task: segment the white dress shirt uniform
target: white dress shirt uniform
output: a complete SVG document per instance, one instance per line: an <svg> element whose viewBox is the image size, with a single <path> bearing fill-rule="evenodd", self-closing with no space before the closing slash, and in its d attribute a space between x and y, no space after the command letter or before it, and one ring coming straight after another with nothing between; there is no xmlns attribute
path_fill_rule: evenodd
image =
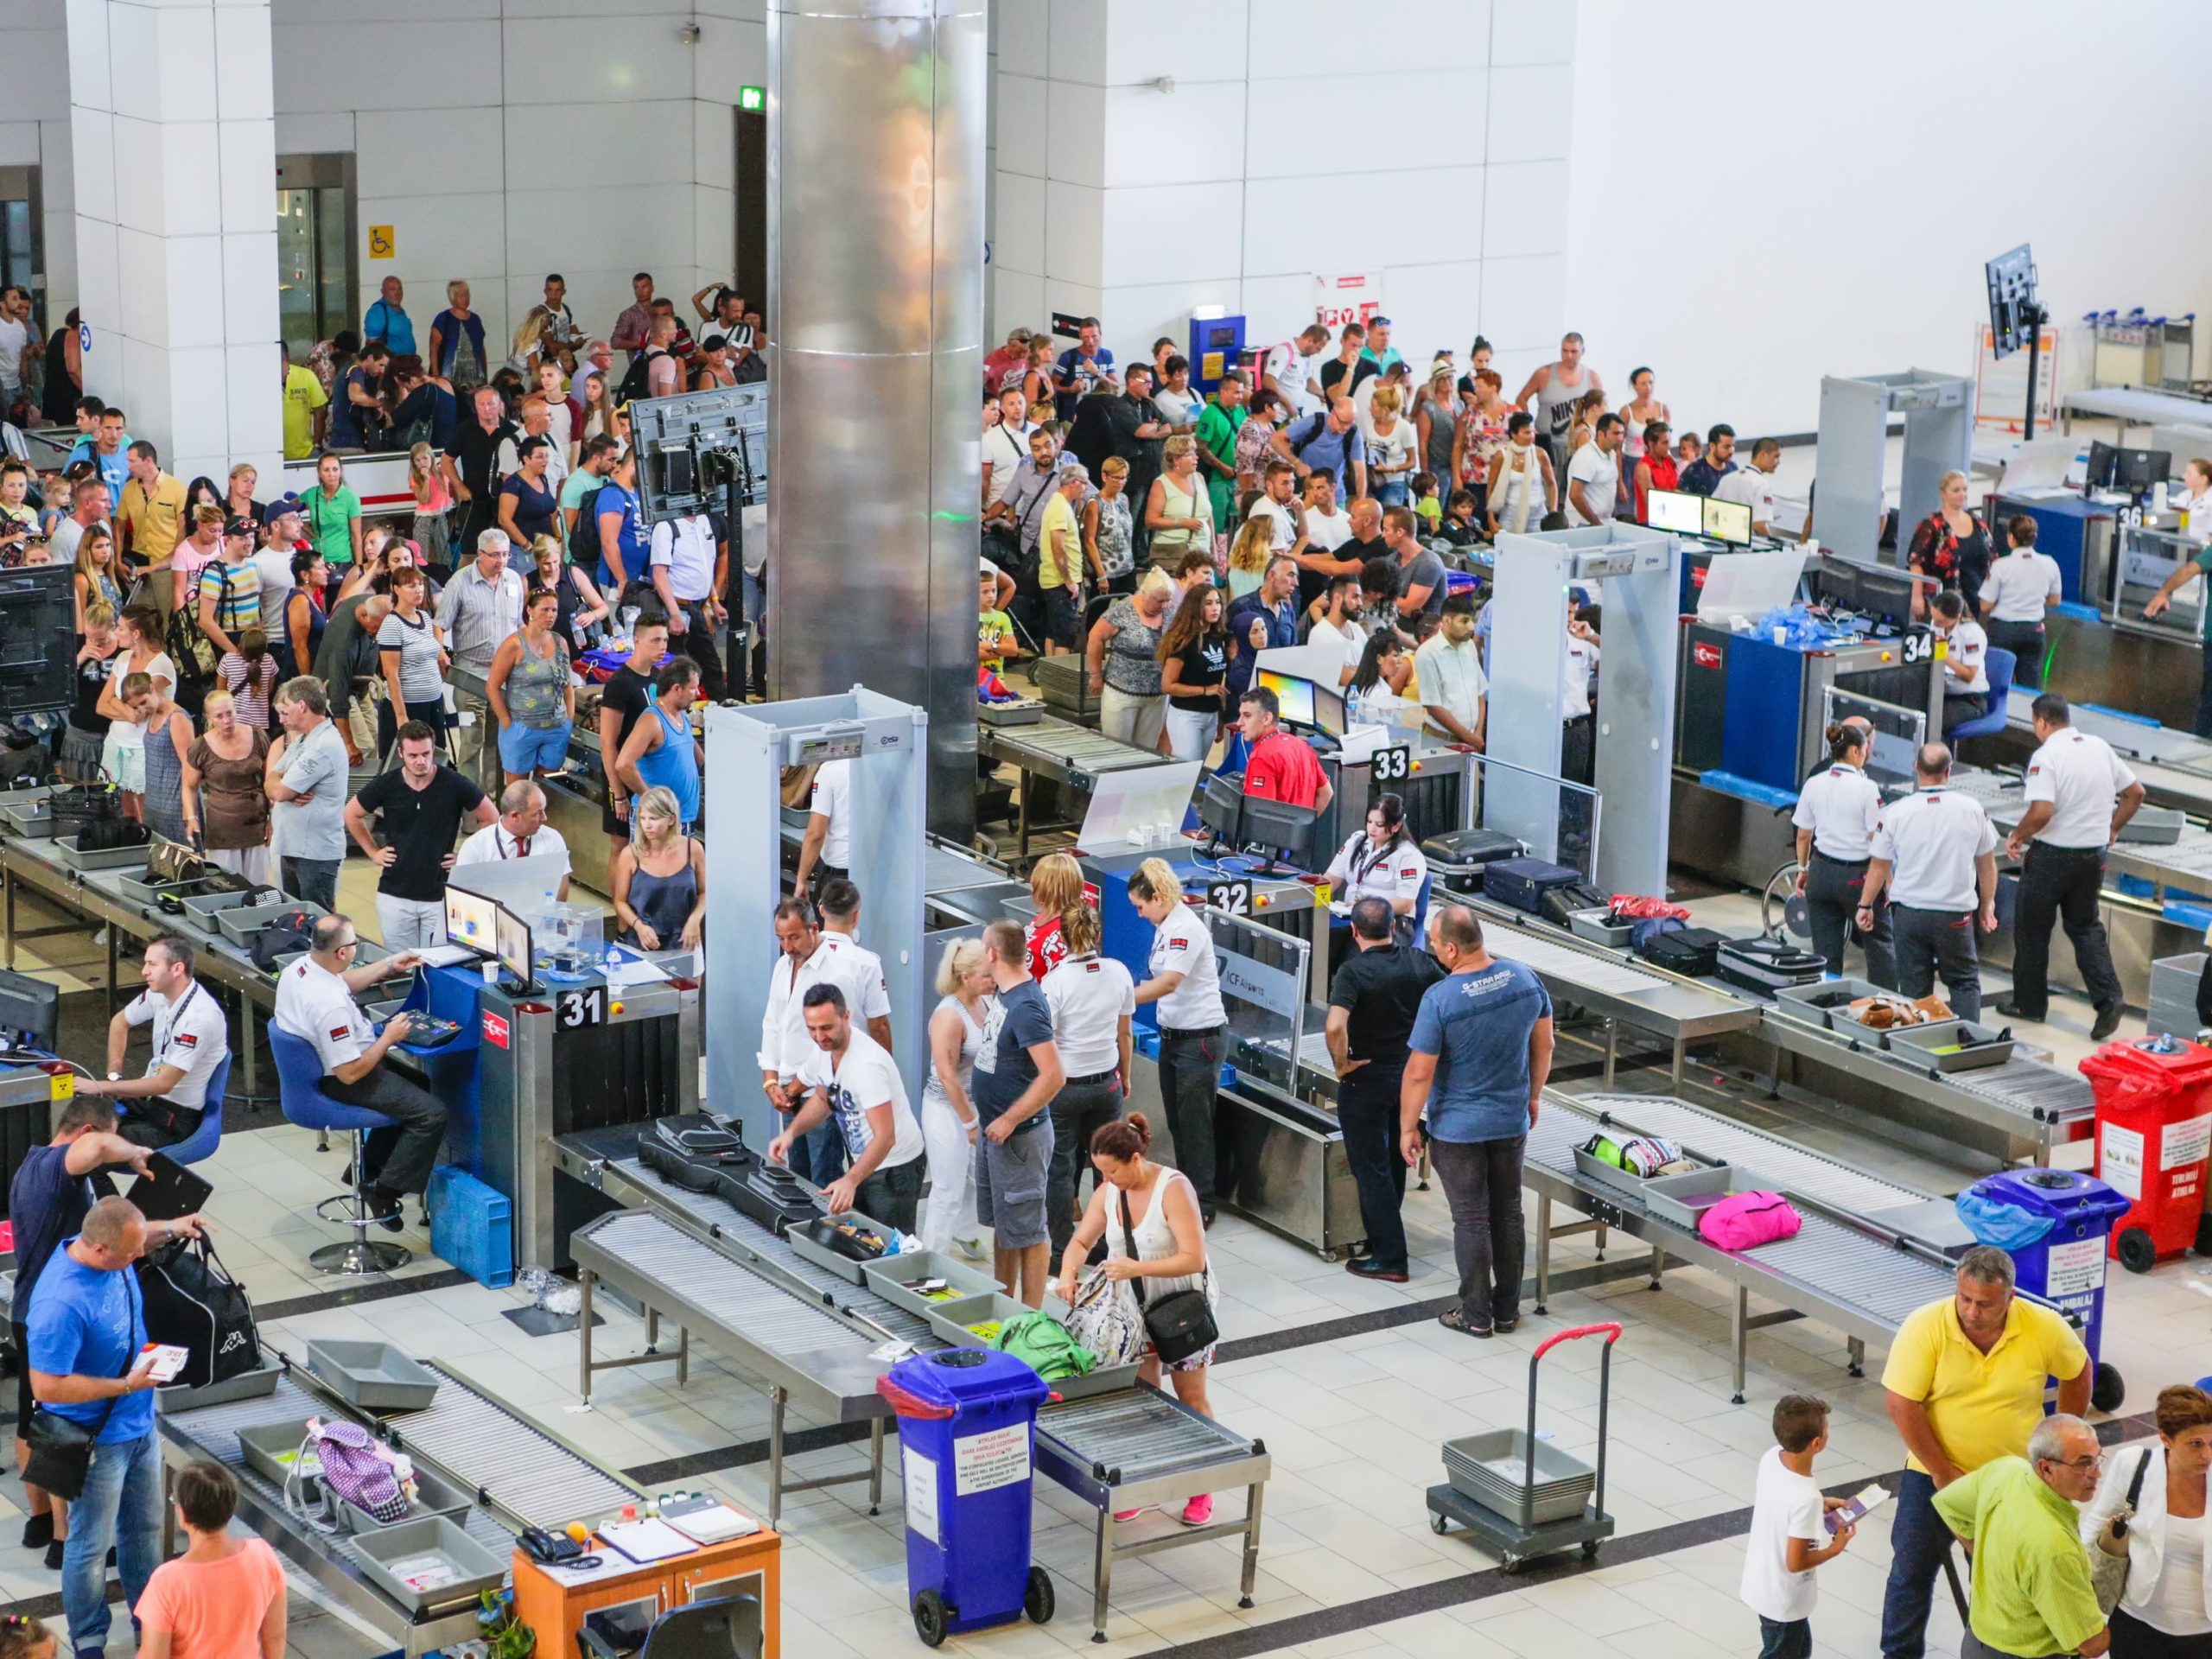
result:
<svg viewBox="0 0 2212 1659"><path fill-rule="evenodd" d="M127 1023L134 1027L152 1022L153 1052L143 1075L150 1076L161 1066L176 1067L183 1074L162 1098L179 1109L205 1109L208 1085L215 1068L228 1052L227 1023L219 1001L194 979L176 1002L149 990L141 992L123 1011ZM120 1103L127 1112L132 1103L127 1100Z"/></svg>
<svg viewBox="0 0 2212 1659"><path fill-rule="evenodd" d="M2047 1013L2049 943L2054 928L2063 918L2082 982L2099 1015L2100 1035L2108 1035L2125 1005L2124 989L2114 968L2101 912L2105 858L2120 795L2135 784L2136 776L2102 739L2068 726L2056 728L2031 757L2023 784L2026 802L2049 804L2053 812L2024 853L2014 923L2013 994L2008 1007L2018 1017L2040 1019Z"/></svg>
<svg viewBox="0 0 2212 1659"><path fill-rule="evenodd" d="M810 790L810 814L823 816L829 822L817 861L842 875L850 871L850 760L842 759L826 761L818 767Z"/></svg>
<svg viewBox="0 0 2212 1659"><path fill-rule="evenodd" d="M887 995L887 984L880 957L851 936L825 927L822 936L823 944L837 953L860 986L861 1000L851 1007L850 1012L862 1021L890 1016L891 1007Z"/></svg>
<svg viewBox="0 0 2212 1659"><path fill-rule="evenodd" d="M1345 903L1372 896L1389 901L1402 899L1416 904L1428 868L1424 854L1410 837L1392 842L1374 844L1363 830L1351 836L1338 851L1326 872L1335 894Z"/></svg>
<svg viewBox="0 0 2212 1659"><path fill-rule="evenodd" d="M361 1058L374 1038L368 1023L343 978L316 963L311 957L303 957L285 969L279 980L274 1008L275 1021L285 1032L313 1045L325 1077L334 1074L338 1067Z"/></svg>
<svg viewBox="0 0 2212 1659"><path fill-rule="evenodd" d="M1775 511L1775 493L1772 474L1760 471L1757 467L1745 464L1726 475L1712 493L1715 499L1748 506L1754 526L1765 525L1771 531Z"/></svg>
<svg viewBox="0 0 2212 1659"><path fill-rule="evenodd" d="M1945 785L1927 786L1884 809L1872 836L1872 855L1889 862L1898 991L1913 999L1931 995L1940 973L1954 1014L1968 1020L1978 1019L1981 1005L1974 927L1980 906L1977 860L1995 851L1999 837L1980 803Z"/></svg>
<svg viewBox="0 0 2212 1659"><path fill-rule="evenodd" d="M1817 771L1802 785L1792 825L1812 833L1812 855L1806 861L1804 892L1815 947L1835 976L1844 974L1844 951L1856 931L1855 914L1864 900L1865 880L1874 832L1882 812L1881 790L1857 767L1840 761ZM1867 952L1867 978L1887 988L1895 982L1887 900L1878 905L1872 929L1859 936Z"/></svg>
<svg viewBox="0 0 2212 1659"><path fill-rule="evenodd" d="M1122 962L1094 955L1065 957L1047 972L1039 985L1051 1013L1053 1037L1066 1076L1072 1080L1117 1071L1121 1064L1120 1021L1135 1014L1134 980Z"/></svg>
<svg viewBox="0 0 2212 1659"><path fill-rule="evenodd" d="M544 824L529 836L518 838L497 821L466 836L455 857L456 867L481 862L489 862L557 855L561 858L563 880L570 874L569 850L563 836L550 824Z"/></svg>
<svg viewBox="0 0 2212 1659"><path fill-rule="evenodd" d="M1991 689L1986 671L1987 634L1981 626L1969 618L1961 618L1947 638L1946 696L1971 696L1986 694Z"/></svg>
<svg viewBox="0 0 2212 1659"><path fill-rule="evenodd" d="M789 956L779 952L774 963L757 1062L763 1073L772 1071L785 1083L793 1080L817 1047L804 1021L804 997L817 983L835 984L845 997L849 1011L861 1008L867 997L855 973L855 960L829 944L826 934L811 956L796 965Z"/></svg>
<svg viewBox="0 0 2212 1659"><path fill-rule="evenodd" d="M2032 755L2024 781L2024 798L2028 803L2048 802L2054 806L2053 815L2034 838L2036 842L2062 848L2104 849L2110 842L2112 821L2118 796L2135 783L2138 778L2103 739L2069 727L2059 728Z"/></svg>
<svg viewBox="0 0 2212 1659"><path fill-rule="evenodd" d="M2048 601L2063 597L2062 570L2056 560L2031 547L2016 549L1994 561L1979 591L1981 602L1989 606L1992 621L2042 626ZM2212 504L2208 504L2208 518L2212 518Z"/></svg>
<svg viewBox="0 0 2212 1659"><path fill-rule="evenodd" d="M1218 964L1206 923L1187 904L1179 904L1158 926L1147 958L1148 977L1173 971L1183 976L1177 988L1157 1000L1157 1018L1161 1029L1170 1031L1208 1030L1226 1023L1226 1011L1220 994Z"/></svg>
<svg viewBox="0 0 2212 1659"><path fill-rule="evenodd" d="M1589 715L1593 710L1589 690L1601 655L1599 644L1573 634L1566 639L1561 720L1571 721Z"/></svg>

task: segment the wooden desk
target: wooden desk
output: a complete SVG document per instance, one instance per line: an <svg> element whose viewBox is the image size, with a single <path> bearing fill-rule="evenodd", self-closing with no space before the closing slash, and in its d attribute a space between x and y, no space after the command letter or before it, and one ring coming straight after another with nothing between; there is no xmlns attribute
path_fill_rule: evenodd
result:
<svg viewBox="0 0 2212 1659"><path fill-rule="evenodd" d="M766 1529L749 1537L702 1548L690 1554L606 1575L574 1586L559 1584L518 1548L512 1558L516 1617L537 1634L537 1659L580 1659L576 1635L588 1612L651 1599L661 1613L689 1603L724 1595L753 1594L759 1598L763 1609L764 1659L780 1659L780 1535ZM609 1556L615 1553L595 1540L587 1548Z"/></svg>

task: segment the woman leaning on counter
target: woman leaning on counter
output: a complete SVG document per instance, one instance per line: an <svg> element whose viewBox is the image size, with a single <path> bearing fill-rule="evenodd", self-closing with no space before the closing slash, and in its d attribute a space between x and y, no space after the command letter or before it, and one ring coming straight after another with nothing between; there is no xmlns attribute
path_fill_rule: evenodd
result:
<svg viewBox="0 0 2212 1659"><path fill-rule="evenodd" d="M2110 1621L2110 1659L2206 1659L2212 1655L2212 1549L2207 1549L2207 1469L2212 1469L2212 1396L2198 1387L2177 1384L2160 1391L2154 1415L2158 1437L2156 1445L2124 1448L2107 1456L2103 1474L2082 1520L2082 1535L2091 1548L2128 1560L2126 1584ZM2139 1471L2143 1478L2124 1537L2114 1538L2112 1527Z"/></svg>

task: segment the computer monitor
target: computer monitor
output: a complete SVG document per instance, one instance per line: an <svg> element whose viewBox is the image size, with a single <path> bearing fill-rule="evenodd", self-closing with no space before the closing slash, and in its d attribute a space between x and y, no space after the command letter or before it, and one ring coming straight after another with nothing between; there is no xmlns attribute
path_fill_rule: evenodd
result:
<svg viewBox="0 0 2212 1659"><path fill-rule="evenodd" d="M488 955L497 954L496 916L499 907L493 899L449 884L445 895L445 931L447 942Z"/></svg>
<svg viewBox="0 0 2212 1659"><path fill-rule="evenodd" d="M2120 453L2119 447L2100 441L2093 441L2089 448L2085 475L2085 485L2090 491L2113 487Z"/></svg>
<svg viewBox="0 0 2212 1659"><path fill-rule="evenodd" d="M1278 701L1280 719L1285 722L1311 727L1317 723L1314 699L1315 683L1310 680L1262 668L1256 673L1255 684L1273 692Z"/></svg>
<svg viewBox="0 0 2212 1659"><path fill-rule="evenodd" d="M1866 775L1879 784L1910 785L1914 781L1917 753L1926 738L1926 712L1829 686L1825 691L1827 723L1834 724L1852 716L1866 721L1874 730L1866 769Z"/></svg>
<svg viewBox="0 0 2212 1659"><path fill-rule="evenodd" d="M1861 612L1859 573L1862 567L1853 561L1825 553L1810 563L1807 572L1815 598L1836 611Z"/></svg>
<svg viewBox="0 0 2212 1659"><path fill-rule="evenodd" d="M1345 699L1339 690L1314 683L1311 688L1315 726L1328 736L1342 739L1348 730L1348 716Z"/></svg>
<svg viewBox="0 0 2212 1659"><path fill-rule="evenodd" d="M1209 832L1209 847L1234 849L1240 841L1244 798L1242 774L1215 772L1207 778L1200 791L1198 805L1200 822Z"/></svg>
<svg viewBox="0 0 2212 1659"><path fill-rule="evenodd" d="M2171 452L2141 449L2121 449L2119 453L2116 482L2117 487L2131 495L2139 497L2149 493L2158 486L2169 482L2172 475Z"/></svg>
<svg viewBox="0 0 2212 1659"><path fill-rule="evenodd" d="M1243 805L1242 834L1244 843L1284 855L1298 869L1310 869L1315 867L1315 853L1312 842L1318 814L1313 808L1266 798L1246 796ZM1275 873L1272 859L1260 873Z"/></svg>
<svg viewBox="0 0 2212 1659"><path fill-rule="evenodd" d="M1707 497L1702 501L1702 535L1735 545L1749 545L1752 537L1751 510L1749 505Z"/></svg>
<svg viewBox="0 0 2212 1659"><path fill-rule="evenodd" d="M58 1032L60 989L56 985L16 972L0 972L0 1055L16 1049L29 1049L49 1055L54 1052Z"/></svg>
<svg viewBox="0 0 2212 1659"><path fill-rule="evenodd" d="M523 920L503 905L494 905L496 955L505 973L521 988L534 984L534 961L531 929Z"/></svg>
<svg viewBox="0 0 2212 1659"><path fill-rule="evenodd" d="M1704 535L1703 498L1688 493L1656 490L1647 493L1646 526L1677 534Z"/></svg>
<svg viewBox="0 0 2212 1659"><path fill-rule="evenodd" d="M1885 621L1899 629L1910 626L1911 620L1911 599L1916 579L1909 572L1887 567L1859 565L1857 582L1859 607L1862 614Z"/></svg>

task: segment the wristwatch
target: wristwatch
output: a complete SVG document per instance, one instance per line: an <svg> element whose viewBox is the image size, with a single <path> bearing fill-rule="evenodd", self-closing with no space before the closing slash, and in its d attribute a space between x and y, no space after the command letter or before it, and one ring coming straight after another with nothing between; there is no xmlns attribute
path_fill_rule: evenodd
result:
<svg viewBox="0 0 2212 1659"><path fill-rule="evenodd" d="M105 1080L113 1083L123 1079L124 1074L118 1071L111 1071L105 1074Z"/></svg>

